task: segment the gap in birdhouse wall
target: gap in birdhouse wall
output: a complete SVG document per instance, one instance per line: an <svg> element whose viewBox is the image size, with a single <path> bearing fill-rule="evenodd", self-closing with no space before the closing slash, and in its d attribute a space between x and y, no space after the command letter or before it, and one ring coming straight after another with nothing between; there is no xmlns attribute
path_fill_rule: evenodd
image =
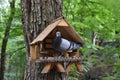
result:
<svg viewBox="0 0 120 80"><path fill-rule="evenodd" d="M61 31L61 37L71 41L72 38L71 38L70 34L73 34L68 32L70 31L66 29L68 29L68 27L66 26L57 26L57 29L60 33Z"/></svg>

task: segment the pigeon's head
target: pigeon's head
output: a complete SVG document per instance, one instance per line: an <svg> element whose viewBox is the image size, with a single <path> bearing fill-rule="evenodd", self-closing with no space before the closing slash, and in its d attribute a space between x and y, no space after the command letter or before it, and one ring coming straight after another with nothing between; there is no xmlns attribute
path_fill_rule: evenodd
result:
<svg viewBox="0 0 120 80"><path fill-rule="evenodd" d="M56 37L61 37L61 32L56 32Z"/></svg>

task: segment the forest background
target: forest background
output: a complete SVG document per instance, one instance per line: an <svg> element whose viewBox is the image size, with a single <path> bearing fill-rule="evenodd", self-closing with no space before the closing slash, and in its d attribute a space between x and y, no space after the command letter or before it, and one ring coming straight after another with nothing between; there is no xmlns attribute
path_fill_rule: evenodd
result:
<svg viewBox="0 0 120 80"><path fill-rule="evenodd" d="M83 73L78 73L75 67L76 66L72 66L72 70L69 73L69 80L119 80L120 78L120 5L120 0L63 0L63 14L64 16L70 24L82 38L85 42L84 46L81 50L81 54L84 58L84 61L81 63L83 67L84 71ZM5 80L22 80L24 75L25 68L26 62L26 55L24 39L21 20L21 7L20 0L15 0L15 4L13 7L12 2L12 0L0 0L0 51L1 49L0 56L0 69L1 67L2 62L1 58L4 56L1 56L3 51L5 53L4 58L5 58L5 62L4 66L5 66L4 76ZM5 42L3 45L3 41L5 40L8 39L8 41L6 41L6 50L5 47ZM5 48L5 51L1 50Z"/></svg>

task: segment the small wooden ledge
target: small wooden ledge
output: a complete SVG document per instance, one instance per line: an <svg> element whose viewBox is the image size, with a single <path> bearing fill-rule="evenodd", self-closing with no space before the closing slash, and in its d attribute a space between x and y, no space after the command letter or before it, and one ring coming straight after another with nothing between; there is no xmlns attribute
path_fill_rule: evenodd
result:
<svg viewBox="0 0 120 80"><path fill-rule="evenodd" d="M34 62L38 63L49 62L72 62L83 61L85 59L82 57L41 57Z"/></svg>

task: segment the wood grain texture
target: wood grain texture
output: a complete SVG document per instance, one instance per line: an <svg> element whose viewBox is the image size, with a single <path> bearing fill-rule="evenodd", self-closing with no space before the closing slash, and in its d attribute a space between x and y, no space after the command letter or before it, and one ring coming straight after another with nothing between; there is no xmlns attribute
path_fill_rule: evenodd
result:
<svg viewBox="0 0 120 80"><path fill-rule="evenodd" d="M30 45L30 55L31 61L35 60L36 59L35 46L36 45L32 45L31 47Z"/></svg>
<svg viewBox="0 0 120 80"><path fill-rule="evenodd" d="M79 62L75 62L75 65L78 71L81 72L83 71L83 69Z"/></svg>
<svg viewBox="0 0 120 80"><path fill-rule="evenodd" d="M63 38L67 39L71 41L75 41L73 42L84 44L84 42L72 27L70 27L70 25L65 21L67 20L62 19L58 19L58 20L52 23L45 28L37 37L37 38L34 39L31 44L32 45L38 42L41 42L52 32L53 35L50 36L52 36L55 35L56 31L62 32L61 33ZM57 30L54 30L55 29Z"/></svg>
<svg viewBox="0 0 120 80"><path fill-rule="evenodd" d="M73 64L74 63L69 63L66 69L66 72L69 72L70 71Z"/></svg>
<svg viewBox="0 0 120 80"><path fill-rule="evenodd" d="M57 71L60 72L65 72L65 69L64 69L62 64L60 63L55 63L56 67L57 67Z"/></svg>
<svg viewBox="0 0 120 80"><path fill-rule="evenodd" d="M41 73L48 73L50 71L52 64L53 63L46 63L46 64L43 69Z"/></svg>
<svg viewBox="0 0 120 80"><path fill-rule="evenodd" d="M62 20L57 26L70 26L64 21L66 20Z"/></svg>
<svg viewBox="0 0 120 80"><path fill-rule="evenodd" d="M31 45L36 43L37 42L42 42L48 35L57 25L61 20L59 20L47 26L37 37L37 38L32 41Z"/></svg>

